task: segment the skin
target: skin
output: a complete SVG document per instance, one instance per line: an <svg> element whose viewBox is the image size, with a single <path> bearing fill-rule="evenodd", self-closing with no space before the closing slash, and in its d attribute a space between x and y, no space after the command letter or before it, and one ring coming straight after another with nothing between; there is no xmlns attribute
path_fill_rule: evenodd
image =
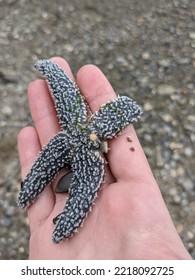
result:
<svg viewBox="0 0 195 280"><path fill-rule="evenodd" d="M47 187L28 209L30 232L29 259L36 259L191 259L176 231L157 184L154 178L133 126L129 125L122 134L108 143L110 149L106 157L107 162L105 179L94 205L93 210L88 216L78 234L58 244L53 244L51 238L54 227L52 221L63 209L67 194L54 194L54 189L59 178L65 171L61 172L53 183ZM21 130L18 136L18 147L21 165L22 180L27 175L39 151L60 129L54 106L45 81L41 80L34 80L28 87L29 106L34 123L34 127L26 127ZM116 97L114 90L102 72L95 65L85 65L78 72L76 81L90 108L94 113L103 104ZM69 77L74 80L70 67L66 61L59 57L51 59L64 68ZM131 144L127 139L128 135L132 140ZM135 151L129 150L133 146Z"/></svg>

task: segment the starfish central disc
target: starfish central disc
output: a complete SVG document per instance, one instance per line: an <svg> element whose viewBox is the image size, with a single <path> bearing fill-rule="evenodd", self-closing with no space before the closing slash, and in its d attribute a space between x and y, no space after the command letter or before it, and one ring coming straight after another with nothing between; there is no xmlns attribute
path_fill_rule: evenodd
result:
<svg viewBox="0 0 195 280"><path fill-rule="evenodd" d="M98 137L95 133L91 133L89 136L90 140L93 142L95 142L98 138Z"/></svg>

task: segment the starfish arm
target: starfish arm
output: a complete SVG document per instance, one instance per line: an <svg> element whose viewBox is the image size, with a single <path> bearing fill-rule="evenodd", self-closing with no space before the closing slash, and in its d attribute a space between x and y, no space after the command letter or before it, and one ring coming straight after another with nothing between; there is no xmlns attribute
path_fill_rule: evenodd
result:
<svg viewBox="0 0 195 280"><path fill-rule="evenodd" d="M22 187L18 198L18 204L20 208L25 208L29 206L34 200L53 179L58 171L64 167L70 166L71 158L71 149L70 140L68 136L64 132L60 132L53 137L50 141L42 150L39 154L30 171L22 183Z"/></svg>
<svg viewBox="0 0 195 280"><path fill-rule="evenodd" d="M90 130L101 138L106 139L110 139L112 138L129 124L137 120L141 116L142 112L141 107L134 101L128 97L126 96L121 96L101 106L99 111L96 112L91 119L90 128Z"/></svg>
<svg viewBox="0 0 195 280"><path fill-rule="evenodd" d="M70 185L69 191L69 195L64 209L62 213L57 217L56 226L52 237L54 243L58 243L64 239L70 237L73 233L77 232L91 208L93 202L97 195L98 190L103 180L104 174L104 159L98 151L94 151L86 149L84 149L75 155L74 160L72 167L73 175L72 181Z"/></svg>
<svg viewBox="0 0 195 280"><path fill-rule="evenodd" d="M35 64L35 68L41 72L45 77L50 90L51 95L54 101L59 121L62 127L67 130L72 131L72 127L77 125L81 125L87 122L87 107L84 101L84 97L80 93L79 89L76 83L72 82L62 68L53 62L49 60L38 60Z"/></svg>

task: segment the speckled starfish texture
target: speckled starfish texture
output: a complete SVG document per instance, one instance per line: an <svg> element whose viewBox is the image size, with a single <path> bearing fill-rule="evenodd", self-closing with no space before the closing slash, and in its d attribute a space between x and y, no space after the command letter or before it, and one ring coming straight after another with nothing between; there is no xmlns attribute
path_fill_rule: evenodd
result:
<svg viewBox="0 0 195 280"><path fill-rule="evenodd" d="M64 167L71 168L73 174L69 190L68 198L62 212L57 218L55 222L56 226L52 238L54 243L58 243L64 239L69 237L78 230L90 210L104 177L105 169L105 161L102 152L102 147L105 141L112 138L118 133L122 131L126 126L139 118L142 112L140 106L136 104L133 100L125 96L119 97L101 106L99 110L92 115L89 110L87 105L76 84L70 80L64 71L56 64L49 60L40 60L35 63L35 68L39 70L46 78L56 109L58 118L61 126L61 131L51 139L47 145L43 148L22 184L22 188L19 193L18 204L21 208L27 208L35 199L54 178L57 173Z"/></svg>

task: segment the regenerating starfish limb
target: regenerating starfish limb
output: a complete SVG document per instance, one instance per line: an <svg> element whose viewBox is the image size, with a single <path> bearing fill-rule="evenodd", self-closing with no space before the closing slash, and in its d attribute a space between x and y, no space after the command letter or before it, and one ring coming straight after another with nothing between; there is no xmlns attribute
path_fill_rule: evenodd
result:
<svg viewBox="0 0 195 280"><path fill-rule="evenodd" d="M61 127L61 131L51 139L38 156L29 173L22 184L22 188L19 194L18 203L21 208L27 207L53 179L60 169L67 167L71 168L72 175L68 192L68 198L62 213L55 218L55 229L52 238L54 243L58 243L64 239L69 237L78 230L88 213L96 196L104 177L105 170L104 166L105 162L102 152L107 152L102 150L106 140L112 138L118 133L122 131L126 126L139 118L142 112L140 106L133 100L125 96L119 97L101 106L99 111L89 117L87 106L76 84L69 79L63 69L53 62L48 60L40 60L34 66L45 75L54 102Z"/></svg>
<svg viewBox="0 0 195 280"><path fill-rule="evenodd" d="M121 131L130 123L137 120L140 116L140 106L134 101L128 97L126 96L121 96L101 106L100 110L95 113L91 119L92 123L91 127L92 131L100 137L104 139L112 139L115 135Z"/></svg>

